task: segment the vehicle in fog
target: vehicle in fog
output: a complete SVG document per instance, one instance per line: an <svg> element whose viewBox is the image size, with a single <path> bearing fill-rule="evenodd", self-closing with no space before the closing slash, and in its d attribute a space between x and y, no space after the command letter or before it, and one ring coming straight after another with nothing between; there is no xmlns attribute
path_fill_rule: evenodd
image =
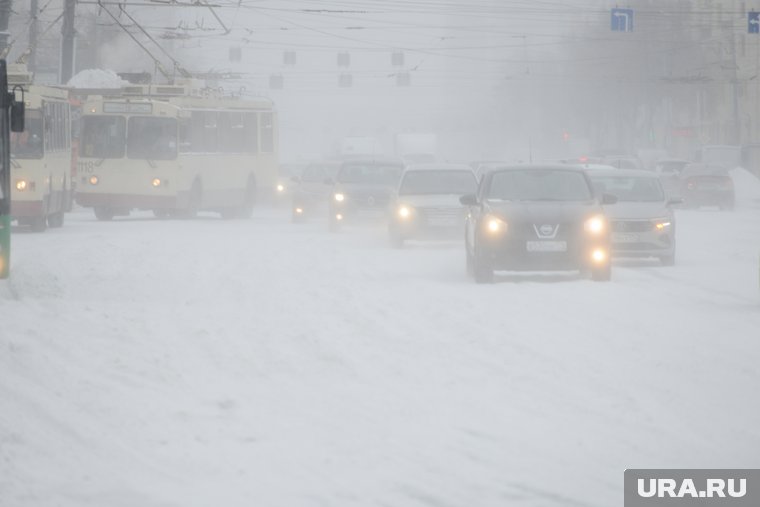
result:
<svg viewBox="0 0 760 507"><path fill-rule="evenodd" d="M700 164L688 164L680 174L679 183L679 195L682 199L685 207L717 206L724 210L733 210L735 205L735 193L733 181L729 172L725 168Z"/></svg>
<svg viewBox="0 0 760 507"><path fill-rule="evenodd" d="M200 90L194 82L178 85L126 85L120 97L90 97L83 108L78 174L80 181L76 199L80 205L94 208L97 219L108 220L118 215L128 215L132 209L150 209L158 216L193 216L200 210L216 211L227 217L248 217L259 194L270 195L275 192L277 173L277 140L276 117L271 102L265 99L247 100L219 95L212 90Z"/></svg>
<svg viewBox="0 0 760 507"><path fill-rule="evenodd" d="M610 233L607 219L603 212L602 204L614 204L614 196L606 194L597 199L588 176L582 169L559 165L509 166L492 170L485 174L476 193L462 196L460 202L469 207L465 228L465 251L467 272L479 283L491 283L495 270L535 271L554 270L579 270L583 273L590 273L592 279L602 281L610 280Z"/></svg>
<svg viewBox="0 0 760 507"><path fill-rule="evenodd" d="M477 188L477 180L469 166L454 164L421 164L408 166L403 174L398 188L392 197L389 212L389 222L388 229L391 246L402 248L405 240L414 239L449 237L462 238L465 210L459 200L462 195L474 193Z"/></svg>
<svg viewBox="0 0 760 507"><path fill-rule="evenodd" d="M400 160L393 158L357 158L343 162L334 179L325 180L333 184L328 202L328 223L331 231L337 231L347 220L377 219L385 219L391 195L397 186L404 168L403 164Z"/></svg>
<svg viewBox="0 0 760 507"><path fill-rule="evenodd" d="M618 169L629 169L640 170L644 169L644 164L638 157L622 155L609 155L602 157L601 162L602 164L611 166Z"/></svg>
<svg viewBox="0 0 760 507"><path fill-rule="evenodd" d="M726 170L734 169L742 164L742 151L740 146L728 145L707 145L701 147L697 152L696 160L704 165L714 167L719 167Z"/></svg>
<svg viewBox="0 0 760 507"><path fill-rule="evenodd" d="M618 198L616 203L604 207L611 229L611 251L613 256L628 257L656 257L665 265L674 265L675 259L676 243L675 239L676 223L672 205L679 203L680 199L670 199L663 189L657 174L649 171L627 170L612 170L588 172L597 195L610 194Z"/></svg>
<svg viewBox="0 0 760 507"><path fill-rule="evenodd" d="M506 161L492 160L478 160L470 163L469 165L476 177L478 181L482 178L483 174L492 168L501 167L508 164Z"/></svg>
<svg viewBox="0 0 760 507"><path fill-rule="evenodd" d="M16 91L8 90L8 82L7 65L5 59L0 59L0 279L6 279L10 276L11 254L11 207L12 203L11 178L12 171L11 162L11 151L10 134L25 132L25 102L16 99ZM24 94L20 93L22 99Z"/></svg>
<svg viewBox="0 0 760 507"><path fill-rule="evenodd" d="M277 182L275 188L275 203L280 204L284 202L289 202L292 194L294 184L304 171L308 167L309 163L303 162L301 163L286 163L278 165L278 171Z"/></svg>
<svg viewBox="0 0 760 507"><path fill-rule="evenodd" d="M399 133L395 135L394 143L396 156L402 158L407 165L429 163L433 163L437 161L438 142L437 135L433 133Z"/></svg>
<svg viewBox="0 0 760 507"><path fill-rule="evenodd" d="M291 176L291 214L293 223L300 222L318 213L322 214L327 206L327 201L331 194L333 180L342 163L338 161L311 162L300 175Z"/></svg>
<svg viewBox="0 0 760 507"><path fill-rule="evenodd" d="M65 213L72 198L71 166L72 162L71 114L67 91L59 88L31 85L31 75L23 64L9 65L9 83L20 86L25 90L26 118L24 131L11 133L12 179L12 215L21 226L30 226L33 231L42 232L48 227L63 227Z"/></svg>
<svg viewBox="0 0 760 507"><path fill-rule="evenodd" d="M680 175L683 170L689 163L688 161L681 159L661 159L656 162L654 170L658 175L665 191L668 195L677 196L680 192Z"/></svg>

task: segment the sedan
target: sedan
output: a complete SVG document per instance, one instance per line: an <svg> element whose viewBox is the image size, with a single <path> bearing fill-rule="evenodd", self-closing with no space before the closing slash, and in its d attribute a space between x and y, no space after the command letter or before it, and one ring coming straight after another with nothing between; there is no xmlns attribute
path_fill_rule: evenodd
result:
<svg viewBox="0 0 760 507"><path fill-rule="evenodd" d="M330 231L337 232L346 221L371 219L380 220L386 217L391 195L398 185L403 169L403 163L396 159L382 159L371 157L369 158L358 158L345 161L338 171L335 178L326 180L327 183L332 183L331 196L328 200L328 220Z"/></svg>
<svg viewBox="0 0 760 507"><path fill-rule="evenodd" d="M615 204L604 208L610 222L612 254L623 257L656 257L665 265L673 265L675 261L675 235L676 223L672 205L680 203L681 199L669 199L664 191L657 174L649 171L621 170L597 171L588 173L598 194L612 194L618 199Z"/></svg>
<svg viewBox="0 0 760 507"><path fill-rule="evenodd" d="M335 177L341 162L327 162L312 163L304 169L302 175L292 177L292 201L291 206L292 222L298 223L313 215L316 210L323 212L330 194L332 186L325 183Z"/></svg>
<svg viewBox="0 0 760 507"><path fill-rule="evenodd" d="M422 164L408 166L403 175L399 186L391 200L389 223L388 229L391 245L398 248L402 247L406 239L413 239L447 237L461 238L464 223L465 209L459 201L459 196L469 193L474 193L477 187L477 182L473 171L467 165L445 164Z"/></svg>
<svg viewBox="0 0 760 507"><path fill-rule="evenodd" d="M466 268L478 284L492 282L495 270L543 271L548 270L576 270L590 274L593 280L608 281L611 275L609 226L601 205L615 203L614 195L605 195L600 199L596 199L590 179L583 170L566 166L510 166L492 170L485 175L476 194L466 194L459 200L469 208L465 233Z"/></svg>

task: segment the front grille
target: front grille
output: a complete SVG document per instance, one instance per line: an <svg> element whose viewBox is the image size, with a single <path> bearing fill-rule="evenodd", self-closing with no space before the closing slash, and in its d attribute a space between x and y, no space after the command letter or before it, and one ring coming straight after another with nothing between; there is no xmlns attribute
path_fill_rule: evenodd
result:
<svg viewBox="0 0 760 507"><path fill-rule="evenodd" d="M652 222L648 220L637 220L635 221L611 221L611 228L613 232L650 232L654 227Z"/></svg>
<svg viewBox="0 0 760 507"><path fill-rule="evenodd" d="M426 219L441 220L451 219L452 220L457 220L463 217L463 210L459 208L433 207L427 208L417 208L417 212Z"/></svg>

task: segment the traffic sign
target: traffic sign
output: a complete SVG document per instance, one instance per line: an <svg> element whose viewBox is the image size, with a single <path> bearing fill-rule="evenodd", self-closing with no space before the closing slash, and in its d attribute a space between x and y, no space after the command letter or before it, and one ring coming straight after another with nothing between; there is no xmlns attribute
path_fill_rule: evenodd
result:
<svg viewBox="0 0 760 507"><path fill-rule="evenodd" d="M748 33L752 34L756 34L760 33L760 12L748 12Z"/></svg>
<svg viewBox="0 0 760 507"><path fill-rule="evenodd" d="M634 13L633 9L612 8L611 11L611 31L633 32L633 21Z"/></svg>

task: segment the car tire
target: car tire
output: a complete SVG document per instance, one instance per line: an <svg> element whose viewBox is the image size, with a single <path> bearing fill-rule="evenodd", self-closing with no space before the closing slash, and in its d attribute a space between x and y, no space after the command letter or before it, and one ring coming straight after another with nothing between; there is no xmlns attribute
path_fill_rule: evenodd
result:
<svg viewBox="0 0 760 507"><path fill-rule="evenodd" d="M608 263L603 266L595 266L590 269L591 277L592 281L610 281L611 277L611 264Z"/></svg>
<svg viewBox="0 0 760 507"><path fill-rule="evenodd" d="M472 255L469 249L465 244L465 265L466 275L471 277L474 276L474 268Z"/></svg>
<svg viewBox="0 0 760 507"><path fill-rule="evenodd" d="M328 219L328 228L329 232L334 233L336 233L340 231L341 226L339 222L335 217L331 215Z"/></svg>
<svg viewBox="0 0 760 507"><path fill-rule="evenodd" d="M659 259L661 263L661 265L666 266L674 266L675 264L675 254L672 254L668 255L660 256Z"/></svg>
<svg viewBox="0 0 760 507"><path fill-rule="evenodd" d="M402 249L404 246L404 239L402 235L396 230L389 226L389 241L392 248L397 249Z"/></svg>
<svg viewBox="0 0 760 507"><path fill-rule="evenodd" d="M41 215L31 219L30 224L32 232L43 232L47 229L48 223L47 217L45 215Z"/></svg>
<svg viewBox="0 0 760 507"><path fill-rule="evenodd" d="M155 218L163 220L169 218L171 213L170 210L161 208L156 208L158 209L153 209L153 213Z"/></svg>
<svg viewBox="0 0 760 507"><path fill-rule="evenodd" d="M476 283L481 284L488 284L493 283L494 277L494 270L492 265L488 259L476 251L472 257L473 276Z"/></svg>

